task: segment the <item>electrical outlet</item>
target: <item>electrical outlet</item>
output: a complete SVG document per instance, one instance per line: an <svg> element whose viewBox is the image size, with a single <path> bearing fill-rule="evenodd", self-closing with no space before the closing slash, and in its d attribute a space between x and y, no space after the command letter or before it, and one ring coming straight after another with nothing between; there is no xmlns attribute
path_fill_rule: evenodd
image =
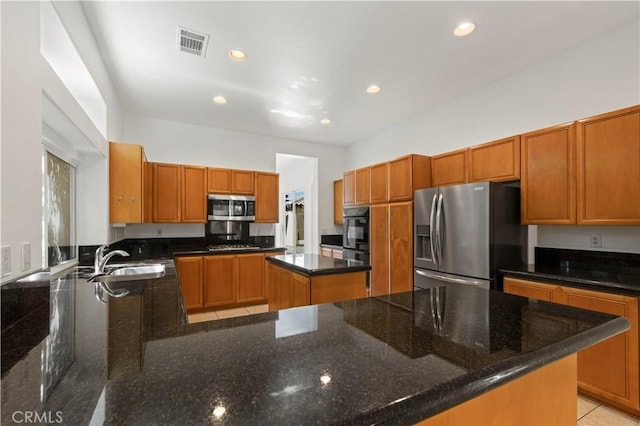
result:
<svg viewBox="0 0 640 426"><path fill-rule="evenodd" d="M21 244L21 265L22 271L26 271L30 269L31 267L31 247L29 242L25 242Z"/></svg>
<svg viewBox="0 0 640 426"><path fill-rule="evenodd" d="M3 246L1 249L1 262L2 276L7 275L11 273L11 247L9 246Z"/></svg>
<svg viewBox="0 0 640 426"><path fill-rule="evenodd" d="M156 236L162 236L162 228L156 228Z"/></svg>
<svg viewBox="0 0 640 426"><path fill-rule="evenodd" d="M601 248L602 246L602 239L600 234L592 234L590 237L590 247L593 248Z"/></svg>

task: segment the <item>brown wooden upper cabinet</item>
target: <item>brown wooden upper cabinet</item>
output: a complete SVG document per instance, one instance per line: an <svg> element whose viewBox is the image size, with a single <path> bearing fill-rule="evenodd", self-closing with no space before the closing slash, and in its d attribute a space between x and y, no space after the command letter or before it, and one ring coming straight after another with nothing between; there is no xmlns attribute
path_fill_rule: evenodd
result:
<svg viewBox="0 0 640 426"><path fill-rule="evenodd" d="M369 183L370 176L369 167L365 167L356 170L345 172L343 176L343 189L344 193L343 198L345 206L360 205L365 205L369 204L369 192L370 188Z"/></svg>
<svg viewBox="0 0 640 426"><path fill-rule="evenodd" d="M431 158L432 186L439 186L468 183L467 172L467 164L468 148L453 151L433 156Z"/></svg>
<svg viewBox="0 0 640 426"><path fill-rule="evenodd" d="M177 164L153 163L153 221L161 223L174 223L181 222L181 198L182 187L181 182L181 166Z"/></svg>
<svg viewBox="0 0 640 426"><path fill-rule="evenodd" d="M369 182L370 177L369 172L369 167L363 167L365 168L356 169L355 174L355 205L365 205L369 203L369 193L370 189Z"/></svg>
<svg viewBox="0 0 640 426"><path fill-rule="evenodd" d="M575 123L569 123L528 133L521 135L521 224L576 224L576 187L575 172L576 164Z"/></svg>
<svg viewBox="0 0 640 426"><path fill-rule="evenodd" d="M231 169L215 168L209 167L207 170L207 183L207 193L222 194L231 193Z"/></svg>
<svg viewBox="0 0 640 426"><path fill-rule="evenodd" d="M343 205L347 206L355 204L355 171L348 171L343 174Z"/></svg>
<svg viewBox="0 0 640 426"><path fill-rule="evenodd" d="M503 181L510 181L520 179L520 135L474 146L469 148L468 157L468 172L469 182L494 181L498 182Z"/></svg>
<svg viewBox="0 0 640 426"><path fill-rule="evenodd" d="M640 225L640 105L577 121L577 223L596 225Z"/></svg>
<svg viewBox="0 0 640 426"><path fill-rule="evenodd" d="M255 222L270 223L277 223L279 220L279 176L277 173L261 172L255 172Z"/></svg>
<svg viewBox="0 0 640 426"><path fill-rule="evenodd" d="M207 223L207 167L187 166L181 166L182 195L181 200L181 221L184 223Z"/></svg>
<svg viewBox="0 0 640 426"><path fill-rule="evenodd" d="M370 180L370 204L386 203L389 199L389 162L385 162L369 166Z"/></svg>
<svg viewBox="0 0 640 426"><path fill-rule="evenodd" d="M334 215L334 224L343 224L343 181L344 180L340 179L333 182L333 191L334 207L333 211Z"/></svg>
<svg viewBox="0 0 640 426"><path fill-rule="evenodd" d="M231 174L232 194L239 194L254 195L254 171L238 170L232 170Z"/></svg>
<svg viewBox="0 0 640 426"><path fill-rule="evenodd" d="M149 212L145 211L145 197L151 193L151 188L147 187L146 170L145 166L146 162L143 147L139 145L109 142L109 178L110 200L110 222L117 223L142 223Z"/></svg>
<svg viewBox="0 0 640 426"><path fill-rule="evenodd" d="M254 172L252 171L217 168L209 167L207 171L207 192L218 194L236 194L253 195L255 191L254 184Z"/></svg>
<svg viewBox="0 0 640 426"><path fill-rule="evenodd" d="M389 162L389 180L388 184L389 190L389 202L404 201L413 200L413 195L415 190L431 187L431 161L430 157L414 154L410 155L404 156Z"/></svg>

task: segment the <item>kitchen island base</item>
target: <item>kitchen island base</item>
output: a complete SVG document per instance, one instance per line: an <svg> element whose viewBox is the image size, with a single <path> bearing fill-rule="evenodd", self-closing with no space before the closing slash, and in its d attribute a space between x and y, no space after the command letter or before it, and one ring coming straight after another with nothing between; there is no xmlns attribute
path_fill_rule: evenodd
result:
<svg viewBox="0 0 640 426"><path fill-rule="evenodd" d="M419 426L449 425L453 426L466 425L575 425L577 417L577 354L572 354L522 377L418 423Z"/></svg>

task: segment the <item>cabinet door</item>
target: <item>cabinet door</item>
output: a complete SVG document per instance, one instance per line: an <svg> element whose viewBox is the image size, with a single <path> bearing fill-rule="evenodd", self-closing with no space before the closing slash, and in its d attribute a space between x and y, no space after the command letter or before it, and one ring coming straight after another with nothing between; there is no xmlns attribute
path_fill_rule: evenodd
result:
<svg viewBox="0 0 640 426"><path fill-rule="evenodd" d="M515 136L509 138L487 143L469 148L468 159L469 182L492 181L508 181L520 179L520 136Z"/></svg>
<svg viewBox="0 0 640 426"><path fill-rule="evenodd" d="M265 255L261 253L257 254L235 255L235 272L236 288L235 301L239 303L244 302L266 300L266 292L264 270Z"/></svg>
<svg viewBox="0 0 640 426"><path fill-rule="evenodd" d="M541 300L549 302L556 301L557 297L556 295L559 290L560 292L560 287L556 285L533 282L531 281L505 277L503 283L504 292L510 294Z"/></svg>
<svg viewBox="0 0 640 426"><path fill-rule="evenodd" d="M279 175L275 173L259 172L255 172L255 222L270 223L277 223L279 220Z"/></svg>
<svg viewBox="0 0 640 426"><path fill-rule="evenodd" d="M154 163L153 183L154 187L153 195L153 218L154 222L167 223L175 223L181 221L181 180L180 165L174 164L168 164Z"/></svg>
<svg viewBox="0 0 640 426"><path fill-rule="evenodd" d="M624 317L630 322L630 329L624 333L617 335L578 353L578 382L579 388L607 399L616 404L638 410L640 402L639 397L638 318L638 299L634 297L563 287L566 297L566 304L577 307L611 314Z"/></svg>
<svg viewBox="0 0 640 426"><path fill-rule="evenodd" d="M579 121L577 132L577 163L578 175L577 220L578 224L586 224L605 225L609 224L632 225L640 224L640 106L622 110Z"/></svg>
<svg viewBox="0 0 640 426"><path fill-rule="evenodd" d="M291 292L290 279L291 272L276 266L269 262L267 264L267 295L269 307L269 311L284 309L290 307Z"/></svg>
<svg viewBox="0 0 640 426"><path fill-rule="evenodd" d="M290 302L288 307L306 306L311 304L311 300L310 281L309 277L294 273L290 273Z"/></svg>
<svg viewBox="0 0 640 426"><path fill-rule="evenodd" d="M343 250L337 249L332 249L331 257L338 259L343 259Z"/></svg>
<svg viewBox="0 0 640 426"><path fill-rule="evenodd" d="M207 307L232 304L235 302L234 269L234 255L214 255L204 257L204 306Z"/></svg>
<svg viewBox="0 0 640 426"><path fill-rule="evenodd" d="M208 180L207 178L207 193L223 194L231 193L231 169L211 168L211 167L207 169Z"/></svg>
<svg viewBox="0 0 640 426"><path fill-rule="evenodd" d="M232 181L232 188L231 192L234 194L241 194L254 195L254 172L250 171L236 170L232 170L231 174L232 176L231 183Z"/></svg>
<svg viewBox="0 0 640 426"><path fill-rule="evenodd" d="M389 257L389 285L391 293L413 291L413 202L403 202L401 203L394 203L389 205L389 244L390 248Z"/></svg>
<svg viewBox="0 0 640 426"><path fill-rule="evenodd" d="M364 168L358 169L355 172L355 204L360 205L365 205L369 203L370 176L368 167Z"/></svg>
<svg viewBox="0 0 640 426"><path fill-rule="evenodd" d="M355 204L355 171L351 171L343 173L343 197L344 205L346 206Z"/></svg>
<svg viewBox="0 0 640 426"><path fill-rule="evenodd" d="M206 190L207 168L194 166L181 166L182 177L182 202L181 221L189 223L207 223L207 195Z"/></svg>
<svg viewBox="0 0 640 426"><path fill-rule="evenodd" d="M321 247L321 255L324 256L328 257L332 257L332 250L331 248L327 248Z"/></svg>
<svg viewBox="0 0 640 426"><path fill-rule="evenodd" d="M145 161L143 166L144 174L143 196L144 200L143 217L143 222L148 223L153 223L153 163Z"/></svg>
<svg viewBox="0 0 640 426"><path fill-rule="evenodd" d="M109 142L109 179L110 201L110 221L114 223L143 223L144 191L144 154L142 146L138 145Z"/></svg>
<svg viewBox="0 0 640 426"><path fill-rule="evenodd" d="M370 207L370 261L371 265L370 282L370 292L371 296L387 295L390 292L389 283L389 208L387 204L382 205L375 205Z"/></svg>
<svg viewBox="0 0 640 426"><path fill-rule="evenodd" d="M389 201L391 202L412 200L414 191L418 189L427 188L431 186L431 159L426 156L412 154L389 162Z"/></svg>
<svg viewBox="0 0 640 426"><path fill-rule="evenodd" d="M334 210L334 224L343 224L343 180L339 179L334 181L333 192L333 198L334 202L333 206Z"/></svg>
<svg viewBox="0 0 640 426"><path fill-rule="evenodd" d="M370 175L370 204L387 203L389 199L389 189L388 185L389 177L389 163L382 163L371 166L369 171Z"/></svg>
<svg viewBox="0 0 640 426"><path fill-rule="evenodd" d="M432 183L433 186L437 186L467 183L467 149L463 149L446 153L431 157Z"/></svg>
<svg viewBox="0 0 640 426"><path fill-rule="evenodd" d="M183 301L186 310L189 311L195 309L199 309L203 307L203 256L190 256L188 257L178 257L176 260L176 266L181 288Z"/></svg>
<svg viewBox="0 0 640 426"><path fill-rule="evenodd" d="M549 128L521 135L521 224L576 224L575 138L575 123L570 123L563 125Z"/></svg>

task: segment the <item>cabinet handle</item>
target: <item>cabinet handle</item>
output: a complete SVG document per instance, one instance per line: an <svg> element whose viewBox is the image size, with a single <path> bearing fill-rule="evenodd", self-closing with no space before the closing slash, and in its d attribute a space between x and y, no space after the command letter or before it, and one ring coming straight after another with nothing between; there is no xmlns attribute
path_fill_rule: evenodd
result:
<svg viewBox="0 0 640 426"><path fill-rule="evenodd" d="M122 201L122 199L123 197L119 195L118 197L118 201Z"/></svg>
<svg viewBox="0 0 640 426"><path fill-rule="evenodd" d="M132 202L135 201L135 197L133 196L130 197L130 198Z"/></svg>

